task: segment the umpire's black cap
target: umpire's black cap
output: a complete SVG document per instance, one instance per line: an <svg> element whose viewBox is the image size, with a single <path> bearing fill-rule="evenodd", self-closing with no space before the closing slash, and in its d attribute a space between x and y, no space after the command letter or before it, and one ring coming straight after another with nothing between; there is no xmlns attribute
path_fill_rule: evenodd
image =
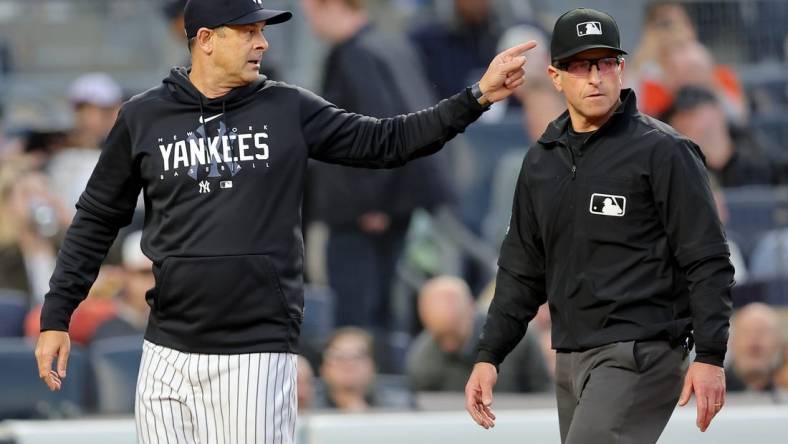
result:
<svg viewBox="0 0 788 444"><path fill-rule="evenodd" d="M278 24L289 20L292 16L291 12L263 8L263 0L189 0L185 6L184 21L187 38L192 38L196 36L199 29L203 27L208 28L215 28L225 25L238 25L249 24L264 21L268 24Z"/></svg>
<svg viewBox="0 0 788 444"><path fill-rule="evenodd" d="M621 47L618 27L613 17L603 12L587 8L578 8L569 11L560 16L554 26L551 43L551 61L562 61L585 50L600 48L612 49L622 54L628 54Z"/></svg>

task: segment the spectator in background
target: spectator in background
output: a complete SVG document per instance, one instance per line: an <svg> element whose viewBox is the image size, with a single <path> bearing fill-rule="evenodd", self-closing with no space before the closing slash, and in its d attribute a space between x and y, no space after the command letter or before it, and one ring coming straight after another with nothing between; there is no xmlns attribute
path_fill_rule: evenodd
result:
<svg viewBox="0 0 788 444"><path fill-rule="evenodd" d="M40 169L45 165L54 151L66 146L67 134L73 124L68 113L64 113L60 107L54 106L50 101L50 95L42 98L25 97L23 100L13 101L7 110L8 114L3 120L2 124L8 138L4 140L0 136L0 162L12 161L18 158L24 158L33 168Z"/></svg>
<svg viewBox="0 0 788 444"><path fill-rule="evenodd" d="M754 280L765 281L784 279L784 286L788 286L788 228L783 227L773 229L763 233L752 253L751 258L752 276ZM776 280L773 285L780 285Z"/></svg>
<svg viewBox="0 0 788 444"><path fill-rule="evenodd" d="M785 341L782 352L783 360L778 371L775 376L775 382L777 386L781 389L788 389L788 341Z"/></svg>
<svg viewBox="0 0 788 444"><path fill-rule="evenodd" d="M498 48L504 48L513 43L532 40L536 41L537 45L528 56L527 68L529 75L528 85L523 85L515 91L513 99L495 104L490 111L484 117L485 121L490 121L492 116L504 113L504 109L511 100L518 100L522 106L522 114L525 130L529 140L535 140L539 138L552 120L559 116L566 108L564 98L554 88L547 69L550 63L548 33L536 25L530 24L520 24L508 28L502 35L498 43Z"/></svg>
<svg viewBox="0 0 788 444"><path fill-rule="evenodd" d="M375 408L408 408L412 404L409 395L404 387L399 391L375 386L376 369L372 356L373 345L371 336L363 330L355 327L343 327L334 332L327 342L320 368L320 375L326 389L316 396L315 407L337 409L344 412L360 412Z"/></svg>
<svg viewBox="0 0 788 444"><path fill-rule="evenodd" d="M722 187L732 187L758 184L775 185L788 181L788 163L785 158L779 159L769 159L766 154L752 137L746 137L742 134L735 138L730 128L723 109L716 95L709 90L694 86L687 86L678 91L672 105L662 117L664 121L699 145L706 159L707 167L717 179Z"/></svg>
<svg viewBox="0 0 788 444"><path fill-rule="evenodd" d="M455 17L451 23L427 23L412 31L411 38L421 54L423 63L426 68L428 78L439 98L448 97L468 84L469 79L473 79L486 69L487 61L496 54L496 48L503 30L497 19L491 0L454 0Z"/></svg>
<svg viewBox="0 0 788 444"><path fill-rule="evenodd" d="M69 222L65 209L51 191L51 187L46 176L32 167L33 161L23 157L13 161L7 160L0 165L0 288L15 289L27 295L31 306L43 302L43 298L49 287L49 278L54 270L58 239Z"/></svg>
<svg viewBox="0 0 788 444"><path fill-rule="evenodd" d="M749 280L749 275L746 263L739 247L735 240L735 234L728 231L728 245L730 252L730 260L734 268L734 279L737 285L745 283ZM712 175L709 181L717 210L720 220L724 227L727 223L730 216L723 190L720 188L719 183Z"/></svg>
<svg viewBox="0 0 788 444"><path fill-rule="evenodd" d="M96 330L92 337L93 340L119 336L142 335L146 329L150 307L146 300L146 292L153 288L155 283L152 268L152 261L140 250L142 231L136 231L127 235L122 243L122 262L121 273L123 277L123 288L114 299L115 311L115 316L102 323Z"/></svg>
<svg viewBox="0 0 788 444"><path fill-rule="evenodd" d="M297 386L297 399L298 411L300 412L311 409L313 407L315 394L314 383L314 372L310 363L305 357L299 355L297 359L297 378L296 382Z"/></svg>
<svg viewBox="0 0 788 444"><path fill-rule="evenodd" d="M679 1L652 1L645 9L645 18L641 40L633 58L633 67L627 77L627 83L631 84L637 92L639 108L642 112L655 116L662 114L670 106L674 95L681 87L689 85L702 85L711 87L721 100L727 116L733 121L740 123L745 122L747 117L747 103L739 81L736 75L729 67L716 64L708 50L697 39L696 30L684 7Z"/></svg>
<svg viewBox="0 0 788 444"><path fill-rule="evenodd" d="M79 77L72 84L69 91L69 98L74 114L74 125L68 136L67 146L54 153L49 162L47 169L56 193L69 211L69 216L74 217L76 203L83 191L101 153L100 149L115 121L123 98L120 86L109 76L103 73L91 73Z"/></svg>
<svg viewBox="0 0 788 444"><path fill-rule="evenodd" d="M188 40L184 31L185 27L184 18L184 11L187 1L188 0L164 0L162 7L162 13L167 21L170 33L177 41L182 43L183 48L187 49ZM192 65L191 64L190 56L185 64L182 65L186 66Z"/></svg>
<svg viewBox="0 0 788 444"><path fill-rule="evenodd" d="M515 91L514 97L523 104L522 114L524 127L531 141L537 140L545 131L549 123L566 110L566 105L563 96L555 89L549 76L547 68L550 64L549 53L549 41L542 30L530 25L519 25L508 29L502 38L498 46L513 42L533 40L538 42L533 54L528 56L528 71L530 75L528 85L523 85ZM514 190L514 182L511 189Z"/></svg>
<svg viewBox="0 0 788 444"><path fill-rule="evenodd" d="M731 349L731 357L726 376L726 385L729 391L745 391L743 390L776 392L775 377L783 361L783 342L779 325L779 318L774 308L762 303L751 303L737 310L732 319L730 341Z"/></svg>
<svg viewBox="0 0 788 444"><path fill-rule="evenodd" d="M70 340L81 345L86 346L92 342L96 333L101 325L117 316L115 299L124 289L124 271L116 265L103 265L100 270L94 284L90 289L88 296L74 311L70 321L69 336ZM26 337L36 339L40 334L40 325L42 304L32 308L26 317L24 328Z"/></svg>
<svg viewBox="0 0 788 444"><path fill-rule="evenodd" d="M121 88L108 74L98 72L82 75L71 84L69 91L69 98L74 114L74 126L69 137L69 141L72 147L92 149L100 149L116 119L123 97Z"/></svg>
<svg viewBox="0 0 788 444"><path fill-rule="evenodd" d="M520 111L524 130L528 137L521 146L507 153L497 160L493 176L488 211L483 221L482 232L484 239L496 247L500 246L504 238L511 214L511 206L523 158L527 151L529 143L538 139L545 131L549 123L566 110L566 102L563 96L554 88L547 69L550 63L549 46L545 31L533 25L522 24L508 28L499 41L499 47L516 42L534 40L537 44L528 57L527 69L529 74L529 82L516 90L512 96L522 104ZM483 118L501 108L508 102L498 102Z"/></svg>
<svg viewBox="0 0 788 444"><path fill-rule="evenodd" d="M419 314L425 329L415 340L409 352L407 362L407 374L410 387L417 391L451 391L462 392L475 362L477 344L486 316L476 310L468 285L460 278L443 276L428 281L420 290L418 304ZM496 388L505 392L535 392L550 391L552 382L535 333L528 333L500 367Z"/></svg>
<svg viewBox="0 0 788 444"><path fill-rule="evenodd" d="M5 113L5 109L2 103L0 103L0 164L1 164L17 156L21 153L21 144L9 137L6 131Z"/></svg>
<svg viewBox="0 0 788 444"><path fill-rule="evenodd" d="M401 255L412 212L419 207L432 208L449 199L449 189L440 172L436 158L418 159L398 171L353 169L324 163L314 163L310 197L315 202L314 217L326 223L330 231L326 254L329 283L336 293L336 326L352 325L366 328L384 335L392 328L390 297L397 261ZM429 105L433 100L416 53L405 40L379 31L370 21L365 0L302 0L302 6L314 33L331 45L324 72L323 97L348 111L381 118L419 110ZM387 362L378 361L386 368L390 367Z"/></svg>

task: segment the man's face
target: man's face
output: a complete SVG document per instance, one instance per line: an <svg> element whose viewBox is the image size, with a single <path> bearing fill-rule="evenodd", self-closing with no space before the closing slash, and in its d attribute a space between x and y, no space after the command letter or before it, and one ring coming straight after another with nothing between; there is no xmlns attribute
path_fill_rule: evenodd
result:
<svg viewBox="0 0 788 444"><path fill-rule="evenodd" d="M486 21L490 15L492 9L490 0L455 0L455 8L458 15L467 23L480 23Z"/></svg>
<svg viewBox="0 0 788 444"><path fill-rule="evenodd" d="M147 313L149 309L146 299L146 292L155 286L155 279L151 267L138 267L138 268L126 270L126 290L124 294L127 304L135 309L138 313L143 314Z"/></svg>
<svg viewBox="0 0 788 444"><path fill-rule="evenodd" d="M336 43L346 38L345 34L347 29L347 20L349 16L354 15L359 11L355 10L342 0L301 0L301 7L313 33L320 38L328 42Z"/></svg>
<svg viewBox="0 0 788 444"><path fill-rule="evenodd" d="M86 141L91 140L93 146L88 146L84 148L98 148L109 133L116 119L121 104L105 107L99 106L88 103L79 104L75 109L75 130L80 132L83 140Z"/></svg>
<svg viewBox="0 0 788 444"><path fill-rule="evenodd" d="M720 107L711 103L706 103L694 108L676 113L670 120L669 124L680 133L686 136L700 147L705 157L709 168L716 171L722 170L730 160L733 153L729 138L729 130L724 113Z"/></svg>
<svg viewBox="0 0 788 444"><path fill-rule="evenodd" d="M263 34L265 22L244 25L228 25L215 30L214 43L214 55L215 66L221 71L220 75L224 77L225 81L232 86L243 86L256 80L259 76L260 65L263 54L268 48L268 43Z"/></svg>
<svg viewBox="0 0 788 444"><path fill-rule="evenodd" d="M301 6L305 16L314 34L323 38L327 37L330 33L330 28L332 21L331 13L328 2L325 0L301 0Z"/></svg>
<svg viewBox="0 0 788 444"><path fill-rule="evenodd" d="M776 322L760 313L748 313L745 319L735 319L733 333L731 337L731 347L736 364L737 370L745 375L750 374L766 374L774 370L777 364L781 346L779 327Z"/></svg>
<svg viewBox="0 0 788 444"><path fill-rule="evenodd" d="M357 336L348 334L337 338L329 348L325 350L323 362L321 368L321 375L328 386L344 389L365 390L372 382L375 372L374 364L367 345L364 339Z"/></svg>
<svg viewBox="0 0 788 444"><path fill-rule="evenodd" d="M607 117L614 109L618 102L622 85L622 75L624 67L624 60L613 63L619 53L606 49L594 49L578 53L559 67L550 66L548 70L556 89L564 94L568 106L574 117L575 115L590 122L594 122ZM586 61L598 61L591 64L589 72Z"/></svg>

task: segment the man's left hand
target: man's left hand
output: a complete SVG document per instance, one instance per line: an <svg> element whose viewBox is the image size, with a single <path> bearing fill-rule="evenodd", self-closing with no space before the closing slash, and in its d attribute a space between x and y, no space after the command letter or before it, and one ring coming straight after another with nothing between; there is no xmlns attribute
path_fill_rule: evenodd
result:
<svg viewBox="0 0 788 444"><path fill-rule="evenodd" d="M686 405L694 392L696 398L697 410L697 417L696 424L701 432L705 432L714 417L722 408L725 403L726 386L724 368L713 365L697 362L693 362L690 366L685 377L684 386L679 401L680 406Z"/></svg>
<svg viewBox="0 0 788 444"><path fill-rule="evenodd" d="M498 54L492 61L479 83L480 88L484 98L487 102L492 103L497 102L506 98L516 89L525 82L524 71L524 66L526 62L525 53L537 46L536 41L528 41L528 42L512 47Z"/></svg>

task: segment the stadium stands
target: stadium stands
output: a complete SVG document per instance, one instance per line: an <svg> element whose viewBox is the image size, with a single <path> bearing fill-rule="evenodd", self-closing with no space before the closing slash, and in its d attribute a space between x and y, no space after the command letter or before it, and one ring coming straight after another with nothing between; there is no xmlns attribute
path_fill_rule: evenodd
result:
<svg viewBox="0 0 788 444"><path fill-rule="evenodd" d="M85 408L87 357L85 352L80 347L72 345L67 372L61 391L52 393L38 376L33 343L21 338L2 338L0 342L0 379L2 383L2 396L0 396L0 419L13 418L54 418L75 417L81 415Z"/></svg>
<svg viewBox="0 0 788 444"><path fill-rule="evenodd" d="M99 414L132 414L134 410L134 401L136 384L142 353L142 336L127 336L103 339L92 343L90 349L90 362L93 374L96 393L97 409Z"/></svg>
<svg viewBox="0 0 788 444"><path fill-rule="evenodd" d="M0 337L19 337L23 336L24 319L28 308L28 298L23 294L14 290L0 289Z"/></svg>

